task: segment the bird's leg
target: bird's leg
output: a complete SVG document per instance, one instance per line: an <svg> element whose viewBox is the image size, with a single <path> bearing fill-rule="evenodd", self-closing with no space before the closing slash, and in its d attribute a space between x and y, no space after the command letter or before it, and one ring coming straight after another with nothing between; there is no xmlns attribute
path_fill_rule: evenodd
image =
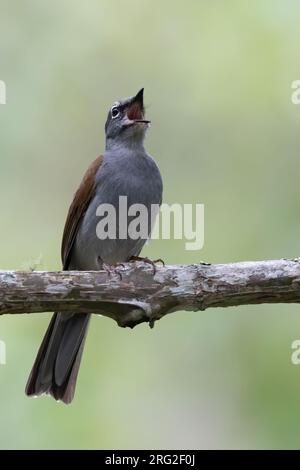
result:
<svg viewBox="0 0 300 470"><path fill-rule="evenodd" d="M105 263L103 263L102 266L104 270L105 270L109 277L113 274L115 274L119 276L120 280L122 280L122 275L119 270L118 268L123 267L124 269L125 265L122 263L117 263L112 265Z"/></svg>
<svg viewBox="0 0 300 470"><path fill-rule="evenodd" d="M147 257L132 256L129 260L129 262L131 262L140 261L151 265L153 269L153 275L157 274L156 273L156 263L160 263L164 266L165 264L163 260L161 259L152 260Z"/></svg>

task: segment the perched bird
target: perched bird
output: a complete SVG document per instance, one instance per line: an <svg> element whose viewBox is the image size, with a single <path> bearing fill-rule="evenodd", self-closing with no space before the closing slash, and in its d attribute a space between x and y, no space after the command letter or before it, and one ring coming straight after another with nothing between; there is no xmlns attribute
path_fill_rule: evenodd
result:
<svg viewBox="0 0 300 470"><path fill-rule="evenodd" d="M112 204L116 209L117 220L123 215L119 213L119 196L127 196L128 206L135 204L142 204L150 210L152 204L160 205L162 200L162 180L160 172L154 160L145 152L144 139L150 121L145 120L142 88L135 96L117 101L110 109L105 126L106 146L104 154L96 159L87 170L71 204L65 225L62 242L62 261L64 270L100 270L104 265L115 265L138 256L146 240L142 238L121 237L101 239L96 235L96 228L100 218L95 214L100 204ZM89 322L91 314L63 313L58 312L53 315L39 350L26 386L26 395L50 394L57 400L70 403L74 396L76 382Z"/></svg>

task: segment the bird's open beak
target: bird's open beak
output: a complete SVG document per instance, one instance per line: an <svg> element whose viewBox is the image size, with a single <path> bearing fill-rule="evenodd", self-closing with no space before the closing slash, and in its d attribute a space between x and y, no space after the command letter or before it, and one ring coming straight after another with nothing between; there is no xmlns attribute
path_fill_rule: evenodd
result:
<svg viewBox="0 0 300 470"><path fill-rule="evenodd" d="M126 110L127 118L132 122L142 123L149 124L150 122L149 120L145 120L144 117L144 108L143 97L144 89L142 88L132 100Z"/></svg>

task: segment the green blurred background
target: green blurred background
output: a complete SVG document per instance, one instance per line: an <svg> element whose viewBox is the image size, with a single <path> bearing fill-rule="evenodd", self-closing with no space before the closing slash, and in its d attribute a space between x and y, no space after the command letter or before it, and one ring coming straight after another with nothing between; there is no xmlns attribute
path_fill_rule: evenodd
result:
<svg viewBox="0 0 300 470"><path fill-rule="evenodd" d="M299 186L300 164L300 107L291 104L291 82L300 78L299 47L300 35L299 24L300 4L296 1L168 1L161 2L130 0L125 2L104 0L76 1L0 0L0 78L7 84L7 105L0 105L0 206L1 234L0 269L28 269L40 260L39 269L60 269L60 241L67 210L73 193L87 166L104 148L104 124L108 108L118 98L134 94L143 86L151 125L146 147L157 160L164 178L164 202L199 202L205 204L205 246L201 252L185 252L183 241L153 241L143 252L151 257L161 257L168 263L223 262L300 256L300 201ZM152 331L145 323L132 331L119 328L108 318L95 317L90 328L73 405L67 407L49 398L29 399L23 394L26 380L51 314L5 316L1 318L0 339L7 343L7 366L0 366L0 448L300 448L300 368L291 364L291 341L300 338L300 307L296 305L263 305L171 314L158 323Z"/></svg>

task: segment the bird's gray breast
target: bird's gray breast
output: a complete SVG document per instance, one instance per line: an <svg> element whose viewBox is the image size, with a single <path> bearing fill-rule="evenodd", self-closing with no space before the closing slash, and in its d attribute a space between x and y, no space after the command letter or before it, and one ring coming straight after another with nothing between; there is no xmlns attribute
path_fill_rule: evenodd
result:
<svg viewBox="0 0 300 470"><path fill-rule="evenodd" d="M96 185L95 194L80 224L72 252L71 261L71 268L90 270L96 270L101 268L102 262L112 264L128 260L131 256L138 255L146 241L146 236L150 234L153 221L153 215L157 207L161 204L162 196L162 180L158 167L152 158L145 153L137 153L126 155L115 153L108 153L104 155L104 160L96 175ZM148 214L140 216L139 209L144 207ZM133 222L137 215L143 227ZM114 224L116 225L108 227L107 223ZM130 225L131 230L129 234L127 229ZM124 213L125 201L127 213Z"/></svg>

